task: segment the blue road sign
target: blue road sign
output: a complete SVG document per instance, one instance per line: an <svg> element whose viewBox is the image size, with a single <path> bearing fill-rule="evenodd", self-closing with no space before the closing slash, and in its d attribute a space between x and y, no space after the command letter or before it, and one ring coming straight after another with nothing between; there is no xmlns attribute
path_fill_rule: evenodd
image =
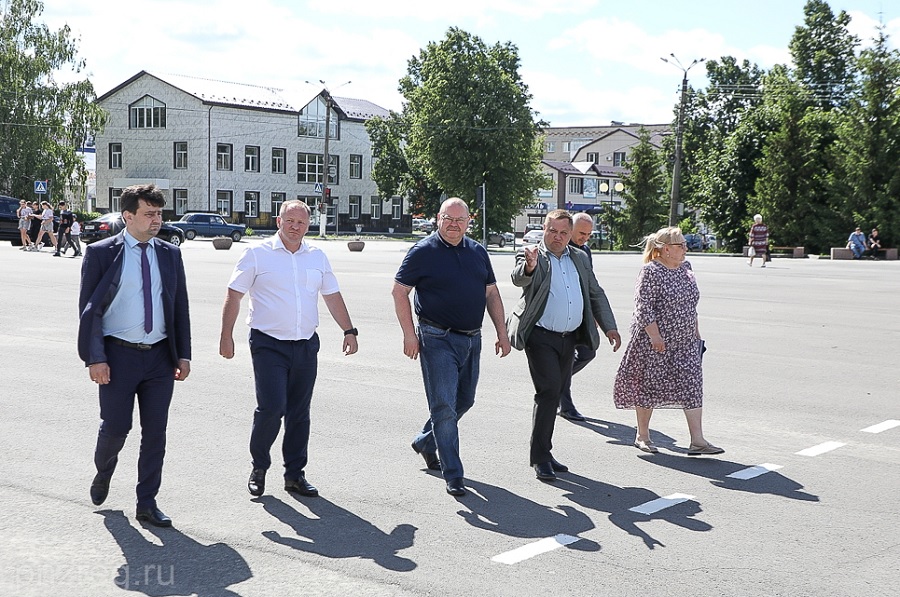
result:
<svg viewBox="0 0 900 597"><path fill-rule="evenodd" d="M47 194L47 181L37 180L34 183L34 194Z"/></svg>

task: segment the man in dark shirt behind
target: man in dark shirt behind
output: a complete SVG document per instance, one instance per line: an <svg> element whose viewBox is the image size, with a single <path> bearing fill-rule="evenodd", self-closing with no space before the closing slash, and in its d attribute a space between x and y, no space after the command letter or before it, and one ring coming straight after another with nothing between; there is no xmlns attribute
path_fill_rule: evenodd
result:
<svg viewBox="0 0 900 597"><path fill-rule="evenodd" d="M57 241L56 250L53 256L61 256L60 252L65 250L70 245L74 247L71 236L71 227L74 221L74 214L69 210L65 202L58 203L59 213L59 224L57 234ZM76 256L81 255L76 250Z"/></svg>
<svg viewBox="0 0 900 597"><path fill-rule="evenodd" d="M504 358L511 349L505 326L504 310L488 254L482 246L465 236L469 219L468 206L460 198L451 198L442 203L437 219L437 231L415 244L406 255L396 276L392 294L398 319L403 331L403 352L411 359L420 359L430 417L412 443L413 450L422 455L429 469L442 471L448 493L455 496L465 495L464 474L459 452L458 420L473 406L478 379L481 347L481 326L486 308L497 333L495 352ZM415 312L418 318L418 331L414 322L409 296L415 287Z"/></svg>

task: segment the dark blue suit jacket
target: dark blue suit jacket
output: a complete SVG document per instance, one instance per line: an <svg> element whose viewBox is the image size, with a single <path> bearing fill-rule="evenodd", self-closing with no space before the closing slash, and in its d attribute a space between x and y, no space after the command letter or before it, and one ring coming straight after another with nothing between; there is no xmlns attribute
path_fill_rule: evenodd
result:
<svg viewBox="0 0 900 597"><path fill-rule="evenodd" d="M82 267L79 309L80 318L78 336L78 356L88 365L107 361L102 328L102 317L115 296L121 276L124 244L124 232L112 237L86 246ZM183 261L180 249L166 242L157 240L155 248L162 285L164 314L168 343L174 367L180 359L191 359L191 342L188 298Z"/></svg>

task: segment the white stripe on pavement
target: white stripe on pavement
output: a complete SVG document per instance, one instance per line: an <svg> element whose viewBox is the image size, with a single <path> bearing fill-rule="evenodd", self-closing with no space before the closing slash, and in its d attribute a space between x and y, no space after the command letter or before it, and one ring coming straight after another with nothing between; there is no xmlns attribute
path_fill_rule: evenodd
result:
<svg viewBox="0 0 900 597"><path fill-rule="evenodd" d="M579 537L561 534L555 536L543 539L493 557L492 561L511 565L541 554L551 551L578 541Z"/></svg>
<svg viewBox="0 0 900 597"><path fill-rule="evenodd" d="M888 420L881 423L865 428L860 431L864 432L873 433L878 433L900 426L900 421L896 420Z"/></svg>
<svg viewBox="0 0 900 597"><path fill-rule="evenodd" d="M678 504L690 500L694 499L694 496L676 493L671 495L659 498L629 509L629 511L644 514L652 514L661 510Z"/></svg>
<svg viewBox="0 0 900 597"><path fill-rule="evenodd" d="M764 463L759 465L746 468L728 475L726 477L743 480L748 480L759 476L768 472L782 468L782 465L768 463Z"/></svg>
<svg viewBox="0 0 900 597"><path fill-rule="evenodd" d="M796 455L811 456L816 456L836 449L846 445L845 443L834 441L829 441L797 452Z"/></svg>

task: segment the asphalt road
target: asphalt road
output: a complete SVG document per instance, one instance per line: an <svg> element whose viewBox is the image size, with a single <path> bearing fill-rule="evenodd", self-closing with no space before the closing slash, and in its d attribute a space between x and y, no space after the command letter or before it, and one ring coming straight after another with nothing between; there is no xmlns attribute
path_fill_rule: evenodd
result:
<svg viewBox="0 0 900 597"><path fill-rule="evenodd" d="M536 481L527 461L532 392L524 353L497 359L488 322L477 403L461 423L461 443L470 495L453 499L408 445L427 415L418 363L404 358L390 295L392 279L408 243L368 241L363 253L349 253L345 241L312 241L328 252L360 336L360 353L346 358L340 353L341 333L321 303L321 347L307 478L320 488L320 498L295 498L283 491L274 466L265 497L251 500L245 486L250 467L247 446L254 401L251 362L241 329L234 361L217 356L221 305L231 268L249 239L224 252L199 239L183 245L192 306L194 356L190 378L175 388L160 506L175 522L174 529L145 528L133 520L139 423L123 451L108 500L100 509L88 497L98 416L96 392L75 350L79 260L27 253L0 243L0 388L0 450L0 596L94 597L120 594L226 596L343 595L360 596L415 595L815 596L900 595L900 427L884 421L900 421L898 378L900 263L776 259L767 269L749 268L741 258L690 255L701 288L700 325L709 350L705 356L705 433L727 453L715 458L688 458L685 418L676 410L656 411L651 425L661 454L648 456L634 448L634 413L614 410L610 392L620 356L605 347L572 384L576 405L590 419L581 425L557 420L554 455L572 469L553 485ZM639 256L599 253L593 263L627 339ZM491 253L507 311L519 295L508 279L513 260L510 250Z"/></svg>

